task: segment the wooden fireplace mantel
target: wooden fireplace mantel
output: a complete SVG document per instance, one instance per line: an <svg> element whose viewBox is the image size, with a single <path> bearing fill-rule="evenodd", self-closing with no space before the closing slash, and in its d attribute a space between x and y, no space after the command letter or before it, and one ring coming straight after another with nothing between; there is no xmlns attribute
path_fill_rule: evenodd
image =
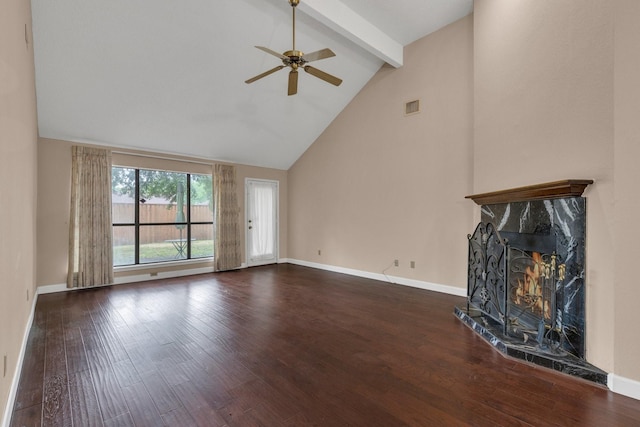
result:
<svg viewBox="0 0 640 427"><path fill-rule="evenodd" d="M580 197L583 193L586 187L594 182L593 180L568 179L564 180L551 182L486 193L471 195L464 197L473 200L476 204L482 205L536 200L572 197Z"/></svg>

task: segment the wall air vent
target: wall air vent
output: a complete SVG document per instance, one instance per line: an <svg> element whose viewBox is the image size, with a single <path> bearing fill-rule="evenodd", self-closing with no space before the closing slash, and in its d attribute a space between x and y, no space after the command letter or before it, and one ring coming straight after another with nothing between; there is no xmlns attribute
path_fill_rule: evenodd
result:
<svg viewBox="0 0 640 427"><path fill-rule="evenodd" d="M420 104L419 100L413 100L405 103L404 112L405 116L416 114L420 112Z"/></svg>

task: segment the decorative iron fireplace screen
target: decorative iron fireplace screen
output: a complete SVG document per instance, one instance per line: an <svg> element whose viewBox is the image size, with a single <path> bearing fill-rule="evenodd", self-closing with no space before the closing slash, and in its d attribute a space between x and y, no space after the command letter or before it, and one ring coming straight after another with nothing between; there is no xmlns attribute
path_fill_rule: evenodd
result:
<svg viewBox="0 0 640 427"><path fill-rule="evenodd" d="M556 301L563 299L556 296L557 292L562 292L561 284L565 277L566 266L560 262L559 257L554 253L550 255L524 251L517 248L511 248L507 240L502 239L491 223L479 223L473 235L469 236L468 304L479 310L501 324L505 335L521 337L525 343L531 338L535 339L540 346L556 349L561 347L563 339L562 311L556 307Z"/></svg>
<svg viewBox="0 0 640 427"><path fill-rule="evenodd" d="M469 240L468 269L468 304L478 309L504 326L504 333L507 334L506 310L507 306L506 266L508 246L499 235L491 223L480 223L473 234L468 236Z"/></svg>

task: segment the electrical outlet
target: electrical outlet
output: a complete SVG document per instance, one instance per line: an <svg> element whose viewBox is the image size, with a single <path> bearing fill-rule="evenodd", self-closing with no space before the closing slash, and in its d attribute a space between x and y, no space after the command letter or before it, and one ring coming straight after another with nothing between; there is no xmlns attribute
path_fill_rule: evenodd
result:
<svg viewBox="0 0 640 427"><path fill-rule="evenodd" d="M394 262L394 266L397 267L399 266L399 260L395 259Z"/></svg>
<svg viewBox="0 0 640 427"><path fill-rule="evenodd" d="M415 268L415 261L410 261L410 268Z"/></svg>
<svg viewBox="0 0 640 427"><path fill-rule="evenodd" d="M322 250L318 249L318 255L321 255L321 251Z"/></svg>
<svg viewBox="0 0 640 427"><path fill-rule="evenodd" d="M5 354L3 358L3 377L7 376L6 375L7 369L7 355Z"/></svg>
<svg viewBox="0 0 640 427"><path fill-rule="evenodd" d="M30 298L29 292L29 289L26 290L26 296L28 302Z"/></svg>

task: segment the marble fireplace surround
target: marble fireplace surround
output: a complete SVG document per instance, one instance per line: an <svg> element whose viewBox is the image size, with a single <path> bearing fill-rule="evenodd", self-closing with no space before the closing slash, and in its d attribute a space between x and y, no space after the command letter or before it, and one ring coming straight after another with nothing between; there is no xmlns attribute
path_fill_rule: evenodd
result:
<svg viewBox="0 0 640 427"><path fill-rule="evenodd" d="M585 259L586 201L581 195L592 180L569 179L542 184L468 196L481 207L481 222L473 235L469 235L469 276L467 306L455 308L455 315L498 350L509 356L605 385L608 375L585 360L585 287L584 283ZM557 276L550 280L554 307L543 315L540 309L538 323L529 319L529 314L517 316L523 312L515 302L516 286L522 282L522 268L515 268L517 254L524 254L525 259L534 252L541 254L550 262L550 254L554 255L553 263L557 272L562 263L562 281ZM478 247L484 245L484 252L498 251L498 257L485 253L478 257ZM493 267L489 266L489 258L500 259ZM504 276L494 284L493 276ZM491 301L500 299L505 302Z"/></svg>

